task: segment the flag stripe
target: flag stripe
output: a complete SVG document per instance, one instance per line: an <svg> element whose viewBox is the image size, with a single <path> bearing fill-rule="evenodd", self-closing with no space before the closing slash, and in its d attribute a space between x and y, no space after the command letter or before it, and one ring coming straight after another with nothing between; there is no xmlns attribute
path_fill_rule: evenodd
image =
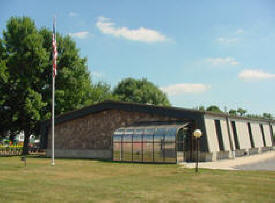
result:
<svg viewBox="0 0 275 203"><path fill-rule="evenodd" d="M57 51L56 38L55 27L55 23L54 21L53 28L52 42L53 54L53 77L55 77L57 73L57 66L56 62L57 58Z"/></svg>

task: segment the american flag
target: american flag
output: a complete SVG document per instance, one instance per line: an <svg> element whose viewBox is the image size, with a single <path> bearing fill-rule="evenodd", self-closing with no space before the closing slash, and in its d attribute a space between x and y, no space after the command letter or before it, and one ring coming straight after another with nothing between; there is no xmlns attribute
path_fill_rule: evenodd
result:
<svg viewBox="0 0 275 203"><path fill-rule="evenodd" d="M54 20L53 27L52 41L53 53L53 77L55 77L57 73L57 66L56 61L58 53L57 52L56 39L55 26L55 22Z"/></svg>

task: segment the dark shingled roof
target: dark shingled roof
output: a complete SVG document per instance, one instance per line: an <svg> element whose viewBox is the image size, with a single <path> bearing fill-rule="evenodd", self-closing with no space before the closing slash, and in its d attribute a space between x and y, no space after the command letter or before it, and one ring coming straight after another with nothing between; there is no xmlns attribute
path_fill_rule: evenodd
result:
<svg viewBox="0 0 275 203"><path fill-rule="evenodd" d="M275 122L274 120L270 120L258 118L250 118L237 116L233 116L225 113L221 113L202 111L197 110L178 107L162 106L145 104L131 103L108 100L101 103L85 107L81 109L65 113L57 116L56 119L56 124L64 122L88 115L90 114L113 109L122 110L130 112L136 112L153 114L177 118L181 118L192 119L196 120L201 117L205 114L219 117L228 117L232 119L251 120L267 122Z"/></svg>
<svg viewBox="0 0 275 203"><path fill-rule="evenodd" d="M83 117L90 114L112 109L128 111L129 112L136 112L152 114L177 118L183 118L192 119L197 120L195 119L201 118L204 112L195 110L175 107L163 106L152 105L122 102L108 100L106 101L77 110L62 114L56 117L56 124L64 122L78 118Z"/></svg>

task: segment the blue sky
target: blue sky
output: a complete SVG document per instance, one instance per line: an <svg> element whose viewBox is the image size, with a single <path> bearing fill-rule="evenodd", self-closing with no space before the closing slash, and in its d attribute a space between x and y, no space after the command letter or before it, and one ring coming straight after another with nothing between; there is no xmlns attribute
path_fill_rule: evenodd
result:
<svg viewBox="0 0 275 203"><path fill-rule="evenodd" d="M28 16L32 18L38 27L44 26L52 28L52 16L56 14L57 24L57 31L65 35L69 33L76 42L82 56L88 56L88 66L94 81L105 81L114 87L122 78L129 77L140 78L145 77L163 89L168 95L172 105L190 108L201 105L207 106L213 104L228 109L241 107L247 109L249 113L258 113L269 112L275 115L275 53L275 1L259 0L226 1L220 0L202 1L174 1L150 0L106 1L102 0L94 1L70 1L0 0L0 30L5 29L6 21L12 16Z"/></svg>

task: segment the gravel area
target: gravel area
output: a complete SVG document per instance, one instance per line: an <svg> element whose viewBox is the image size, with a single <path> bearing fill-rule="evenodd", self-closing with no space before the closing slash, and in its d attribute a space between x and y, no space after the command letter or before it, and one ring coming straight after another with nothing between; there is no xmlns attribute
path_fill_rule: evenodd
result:
<svg viewBox="0 0 275 203"><path fill-rule="evenodd" d="M267 152L260 154L242 157L238 157L234 159L229 159L221 160L214 162L200 162L199 164L199 168L217 169L232 170L271 170L275 171L275 151L269 151L271 152ZM195 163L182 163L183 167L188 168L195 168Z"/></svg>

